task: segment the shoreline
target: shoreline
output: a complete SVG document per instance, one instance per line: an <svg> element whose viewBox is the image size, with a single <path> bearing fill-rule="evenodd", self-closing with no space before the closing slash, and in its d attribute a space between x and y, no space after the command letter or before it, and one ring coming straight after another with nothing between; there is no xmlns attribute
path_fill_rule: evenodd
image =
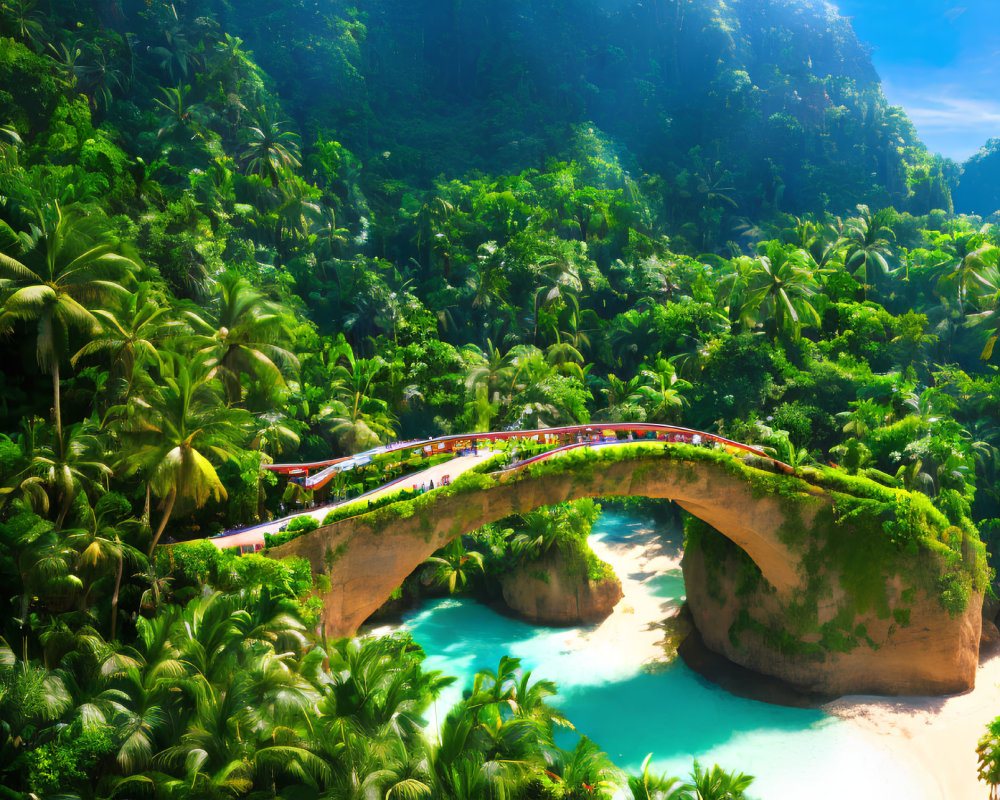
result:
<svg viewBox="0 0 1000 800"><path fill-rule="evenodd" d="M989 722L1000 714L1000 647L995 647L987 656L981 656L975 688L965 694L942 697L888 697L861 695L846 696L818 705L822 711L850 725L877 749L915 775L928 790L922 800L989 800L989 787L978 781L976 747ZM609 542L591 539L593 552L613 566L622 583L623 597L609 617L584 638L629 651L629 657L647 665L665 661L661 630L655 624L669 614L669 606L641 591L642 584L652 574L680 568L681 544L657 537L637 536L635 542Z"/></svg>
<svg viewBox="0 0 1000 800"><path fill-rule="evenodd" d="M594 629L582 635L580 639L593 643L600 643L615 648L614 652L628 652L630 660L649 666L671 662L663 646L664 636L663 621L679 613L681 603L673 600L664 601L641 589L642 584L650 578L672 570L680 570L683 551L680 543L649 535L653 526L638 529L635 542L621 542L609 543L600 538L590 538L589 544L596 555L612 566L622 586L623 597L616 605L610 615Z"/></svg>
<svg viewBox="0 0 1000 800"><path fill-rule="evenodd" d="M824 711L850 723L875 745L889 750L902 761L911 764L916 774L926 778L928 784L936 788L935 799L989 800L989 788L977 779L977 760L975 749L989 722L1000 714L1000 655L995 650L981 660L974 689L963 694L943 697L885 697L858 695L842 697L823 706Z"/></svg>

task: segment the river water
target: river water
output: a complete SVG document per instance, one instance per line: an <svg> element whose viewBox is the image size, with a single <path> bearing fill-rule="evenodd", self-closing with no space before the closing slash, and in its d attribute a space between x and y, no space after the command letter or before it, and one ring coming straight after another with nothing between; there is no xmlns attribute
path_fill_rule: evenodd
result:
<svg viewBox="0 0 1000 800"><path fill-rule="evenodd" d="M471 684L477 669L496 667L502 654L518 657L534 677L554 680L560 691L554 702L582 734L589 736L624 769L637 773L647 753L652 753L652 770L686 777L695 757L705 766L715 763L756 776L749 794L769 800L904 800L937 800L941 796L921 783L911 765L898 762L886 747L847 722L817 710L782 707L732 696L687 668L679 659L664 664L663 631L656 624L682 603L684 588L679 566L680 535L643 518L604 512L589 540L597 553L616 568L626 596L603 625L566 630L538 627L507 617L469 599L436 599L407 614L402 625L429 654L425 666L459 678L438 700L430 722L433 727ZM569 750L577 735L567 731L560 745Z"/></svg>

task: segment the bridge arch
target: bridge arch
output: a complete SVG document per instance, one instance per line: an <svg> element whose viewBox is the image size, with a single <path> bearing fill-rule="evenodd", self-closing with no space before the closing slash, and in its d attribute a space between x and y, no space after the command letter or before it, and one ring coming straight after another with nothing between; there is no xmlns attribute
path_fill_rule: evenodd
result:
<svg viewBox="0 0 1000 800"><path fill-rule="evenodd" d="M690 447L668 448L658 445L624 445L595 451L578 451L499 477L469 474L449 487L326 526L271 550L273 556L299 555L308 559L324 585L322 624L330 637L348 636L383 603L410 572L451 539L509 515L584 497L635 496L671 499L737 545L758 567L763 580L751 596L715 598L688 586L688 598L707 646L739 663L809 689L829 692L938 693L958 691L973 684L978 655L981 597L974 589L968 604L956 615L941 607L935 588L947 573L969 577L977 571L976 555L968 553L958 573L949 573L955 562L929 546L912 569L902 556L879 564L886 594L872 601L870 581L856 597L833 564L821 563L824 553L841 554L872 527L838 513L852 503L848 496L801 479L757 469L732 456ZM882 512L910 496L872 484ZM922 524L947 525L921 505ZM938 663L929 665L925 653L931 639ZM851 663L846 682L835 676L845 661ZM703 585L706 566L703 558L696 566ZM831 649L832 640L846 653Z"/></svg>

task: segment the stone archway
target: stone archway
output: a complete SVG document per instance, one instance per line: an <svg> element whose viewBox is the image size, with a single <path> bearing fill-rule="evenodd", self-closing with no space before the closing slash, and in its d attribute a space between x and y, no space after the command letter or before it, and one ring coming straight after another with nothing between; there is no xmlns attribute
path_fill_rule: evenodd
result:
<svg viewBox="0 0 1000 800"><path fill-rule="evenodd" d="M874 581L870 563L858 566L865 579L855 590L843 572L871 541L871 519L842 514L856 499L794 478L753 469L737 459L712 452L686 459L662 448L646 445L587 452L496 479L474 474L454 486L326 526L272 550L274 556L298 555L309 559L316 573L325 576L323 625L329 636L349 636L421 562L452 538L509 515L579 498L618 495L672 499L736 546L718 559L706 544L684 558L688 601L707 646L740 664L815 692L842 693L930 694L959 692L973 686L978 655L982 596L973 591L962 608L945 608L939 591L943 581L964 580L977 571L976 553L968 554L958 569L940 548L925 543L898 552L882 546ZM873 484L872 514L893 507L895 494L885 503L886 488ZM921 518L921 525L946 526L941 520ZM898 492L901 504L911 496Z"/></svg>

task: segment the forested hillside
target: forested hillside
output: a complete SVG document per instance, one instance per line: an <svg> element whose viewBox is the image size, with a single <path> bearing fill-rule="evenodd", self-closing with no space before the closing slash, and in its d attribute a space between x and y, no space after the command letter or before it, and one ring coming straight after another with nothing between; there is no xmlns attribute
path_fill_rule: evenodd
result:
<svg viewBox="0 0 1000 800"><path fill-rule="evenodd" d="M975 214L985 217L995 216L1000 208L1000 139L990 139L981 150L965 162L958 184L955 189L955 198L959 211L970 214Z"/></svg>
<svg viewBox="0 0 1000 800"><path fill-rule="evenodd" d="M386 708L348 730L347 689L325 677L304 642L303 567L266 561L181 565L153 556L156 542L194 538L267 518L301 497L275 487L262 462L330 458L400 437L602 420L674 421L770 447L795 467L816 460L925 493L956 524L968 514L990 543L999 532L997 338L1000 333L1000 229L951 214L953 166L926 152L902 110L887 105L869 60L846 23L820 2L747 0L370 2L6 2L0 10L0 582L5 588L1 628L3 673L0 796L69 788L87 798L158 781L172 797L237 796L275 786L349 787L414 777L444 796L474 796L502 743L483 743L464 767L461 741L422 773L412 732ZM437 685L393 644L360 653L344 645L328 652L334 666L424 687L400 704L419 715ZM300 707L325 701L331 752L321 751ZM221 689L237 673L248 721L229 726ZM531 759L551 744L552 717L539 699L534 740ZM169 681L182 678L196 709L170 695ZM295 674L291 696L262 680ZM340 759L350 749L367 755L347 774ZM202 583L224 592L216 602L197 598ZM569 784L544 778L554 796L571 796ZM375 746L397 772L379 775ZM506 687L513 678L496 674L480 688ZM492 715L495 695L466 713Z"/></svg>

